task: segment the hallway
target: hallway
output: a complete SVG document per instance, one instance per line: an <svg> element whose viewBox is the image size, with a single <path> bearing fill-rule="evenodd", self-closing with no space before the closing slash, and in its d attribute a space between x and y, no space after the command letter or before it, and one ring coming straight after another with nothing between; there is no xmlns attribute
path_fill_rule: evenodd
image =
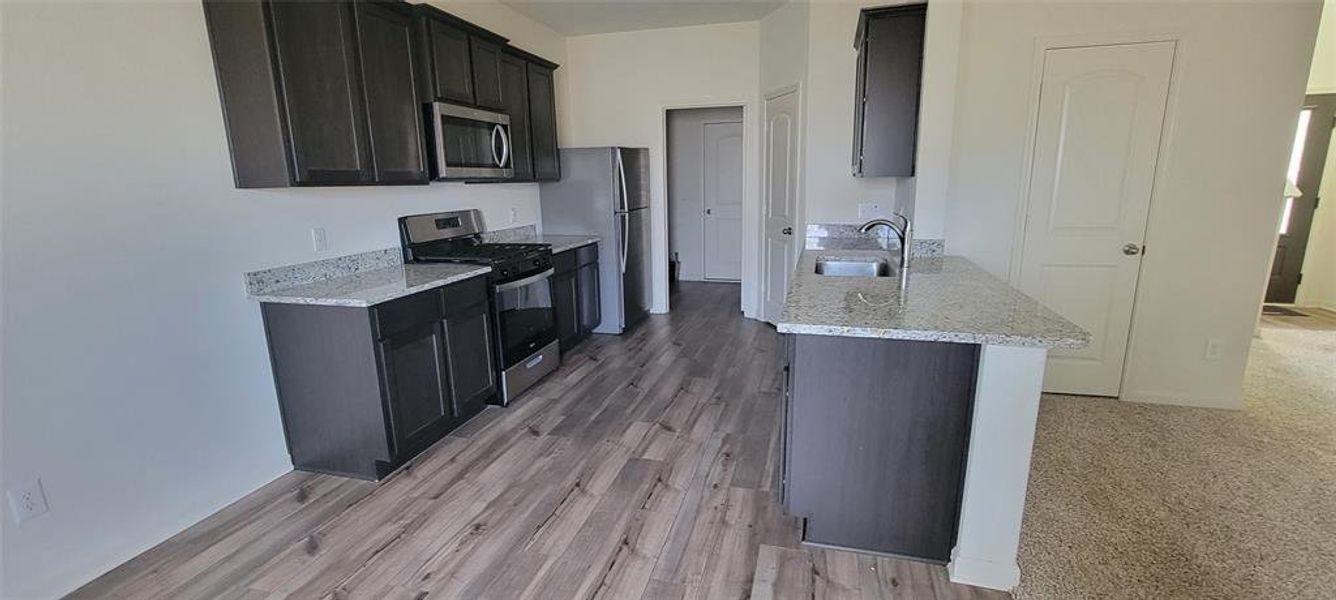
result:
<svg viewBox="0 0 1336 600"><path fill-rule="evenodd" d="M1078 397L1046 396L1041 407L1021 549L1023 580L1017 598L1155 598L1253 598L1314 599L1336 597L1336 434L1336 331L1295 327L1292 322L1305 317L1266 317L1252 348L1244 388L1245 408L1238 412L1161 406Z"/></svg>

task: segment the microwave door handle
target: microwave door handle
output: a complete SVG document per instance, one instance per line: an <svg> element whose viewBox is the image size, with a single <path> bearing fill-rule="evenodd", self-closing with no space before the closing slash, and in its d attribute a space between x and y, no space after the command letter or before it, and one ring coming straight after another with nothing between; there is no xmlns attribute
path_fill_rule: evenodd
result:
<svg viewBox="0 0 1336 600"><path fill-rule="evenodd" d="M503 167L502 159L498 153L497 148L497 140L498 134L501 130L501 126L498 124L492 128L490 143L490 149L494 163L498 167Z"/></svg>
<svg viewBox="0 0 1336 600"><path fill-rule="evenodd" d="M500 137L502 148L501 158L498 164L499 167L504 168L509 163L511 151L510 146L510 138L508 130L501 125L497 125L496 129L500 132L499 138Z"/></svg>

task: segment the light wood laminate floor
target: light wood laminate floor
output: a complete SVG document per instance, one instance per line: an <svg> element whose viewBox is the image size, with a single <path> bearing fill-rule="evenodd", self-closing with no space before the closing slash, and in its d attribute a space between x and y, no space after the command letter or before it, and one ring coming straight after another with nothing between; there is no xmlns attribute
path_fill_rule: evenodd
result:
<svg viewBox="0 0 1336 600"><path fill-rule="evenodd" d="M76 591L73 598L372 598L376 599L481 598L1010 598L1006 594L951 584L941 566L799 547L800 522L783 514L775 498L781 339L770 326L740 317L737 284L683 284L670 315L654 316L625 336L595 336L567 356L561 369L509 408L491 408L379 484L298 472L289 473Z"/></svg>

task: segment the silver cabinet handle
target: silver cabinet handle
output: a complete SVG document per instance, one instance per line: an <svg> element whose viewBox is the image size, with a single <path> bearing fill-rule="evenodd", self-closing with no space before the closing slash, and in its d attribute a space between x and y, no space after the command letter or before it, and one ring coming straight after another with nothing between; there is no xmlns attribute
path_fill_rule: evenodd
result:
<svg viewBox="0 0 1336 600"><path fill-rule="evenodd" d="M1127 243L1122 247L1122 251L1124 255L1132 256L1140 254L1143 250L1141 246L1137 244L1133 243Z"/></svg>

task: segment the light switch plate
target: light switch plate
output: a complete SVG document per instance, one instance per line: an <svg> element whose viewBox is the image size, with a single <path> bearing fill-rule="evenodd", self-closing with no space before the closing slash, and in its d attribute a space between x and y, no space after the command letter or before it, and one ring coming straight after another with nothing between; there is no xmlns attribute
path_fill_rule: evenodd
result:
<svg viewBox="0 0 1336 600"><path fill-rule="evenodd" d="M48 511L48 506L39 478L11 487L6 491L13 519L20 524L32 518L42 515Z"/></svg>

